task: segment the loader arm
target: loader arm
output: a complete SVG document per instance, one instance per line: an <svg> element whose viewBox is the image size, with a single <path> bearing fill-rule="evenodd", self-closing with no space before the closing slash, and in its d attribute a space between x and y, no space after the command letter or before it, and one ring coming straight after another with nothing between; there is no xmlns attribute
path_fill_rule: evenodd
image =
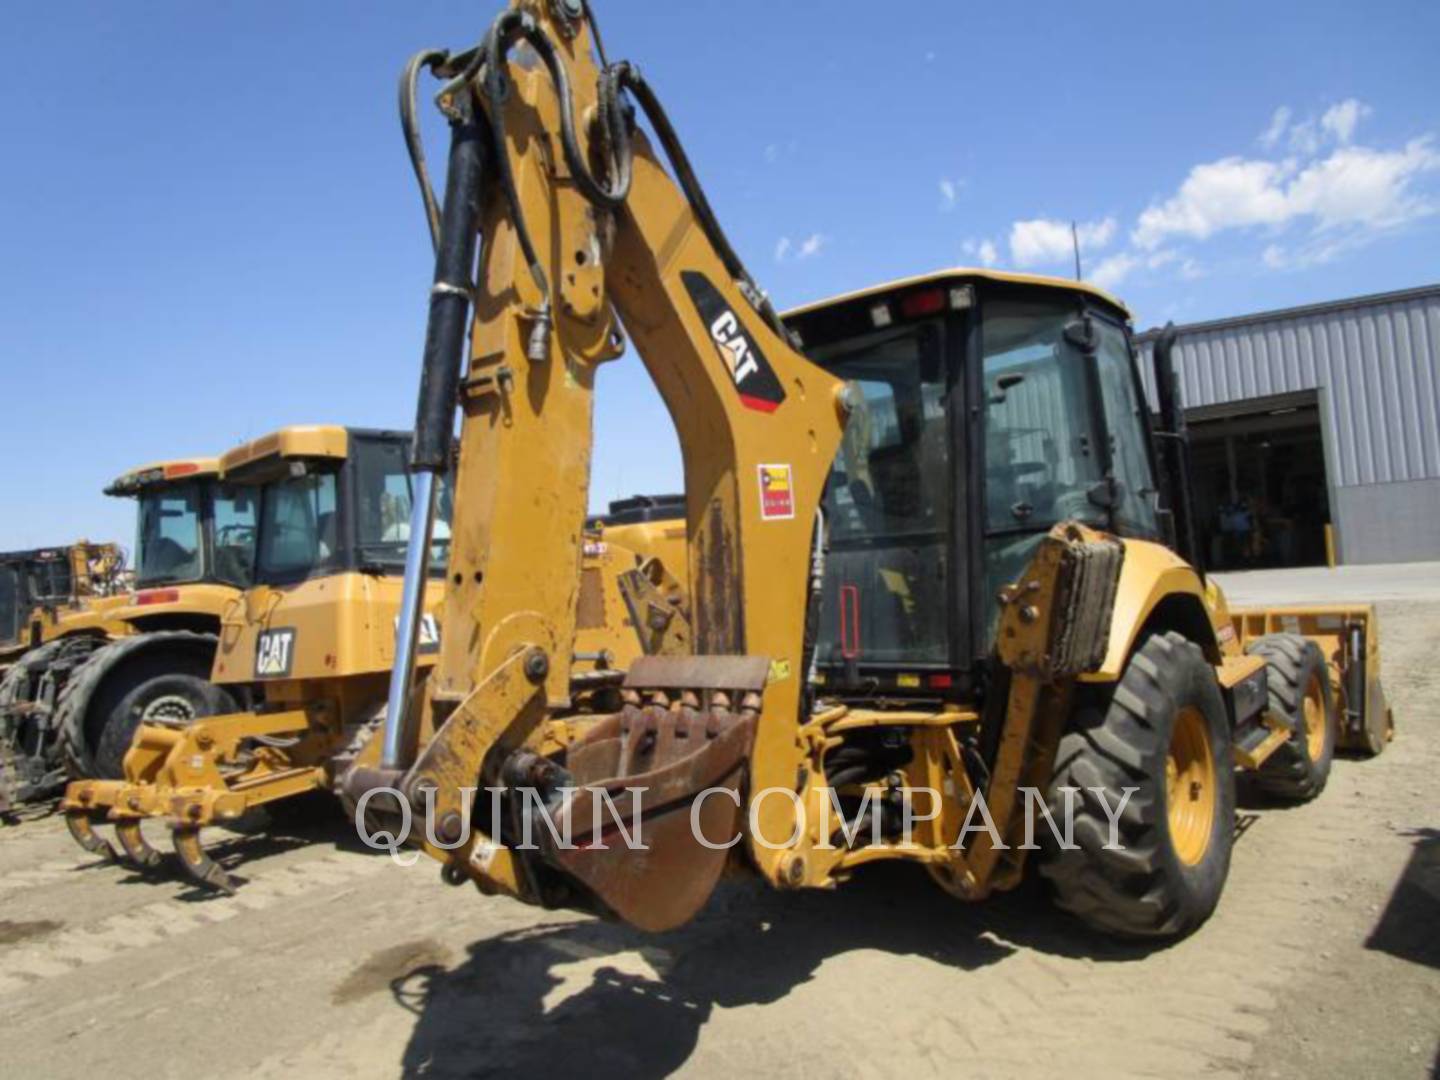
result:
<svg viewBox="0 0 1440 1080"><path fill-rule="evenodd" d="M451 168L437 231L437 271L422 390L415 465L429 469L445 457L456 387L462 415L442 654L413 717L390 713L386 766L354 777L355 795L387 785L439 826L420 846L444 863L448 880L474 879L484 888L549 903L556 871L584 883L607 909L654 928L686 919L708 894L720 864L646 883L618 866L575 867L564 852L549 853L549 867L504 841L525 810L508 804L496 815L473 800L476 787L592 783L611 791L642 776L664 795L664 810L685 809L704 786L748 786L794 788L804 759L799 738L810 561L817 511L846 417L842 385L793 349L719 232L652 93L628 64L601 69L592 57L592 21L579 5L516 2L476 50L432 65L449 83L439 99L452 121ZM623 352L622 326L670 411L683 453L694 656L642 659L626 677L621 713L573 716L572 668L597 369ZM627 89L644 105L682 180L672 179L623 107ZM479 247L468 355L461 362L456 315L469 294L467 256ZM779 881L783 853L754 849L760 871ZM405 695L404 647L398 649L391 701ZM477 827L453 850L444 849L473 815ZM774 800L777 830L789 828L784 800Z"/></svg>

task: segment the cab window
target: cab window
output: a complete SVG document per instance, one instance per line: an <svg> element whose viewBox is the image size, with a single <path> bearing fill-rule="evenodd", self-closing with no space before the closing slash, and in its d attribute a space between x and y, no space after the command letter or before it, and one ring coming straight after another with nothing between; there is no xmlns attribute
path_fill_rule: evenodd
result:
<svg viewBox="0 0 1440 1080"><path fill-rule="evenodd" d="M393 439L355 439L353 451L356 469L357 537L362 562L393 571L403 567L409 539L412 503L413 479L408 467L408 444ZM429 564L432 570L443 574L448 558L450 533L451 481L448 476L442 479L437 496L436 516L432 529L432 545Z"/></svg>
<svg viewBox="0 0 1440 1080"><path fill-rule="evenodd" d="M262 500L260 537L257 570L263 580L299 579L339 565L341 540L337 510L337 477L332 471L289 478L266 486Z"/></svg>
<svg viewBox="0 0 1440 1080"><path fill-rule="evenodd" d="M257 539L258 492L251 488L238 486L218 485L214 494L214 530L215 576L217 580L243 587L248 586L252 581Z"/></svg>
<svg viewBox="0 0 1440 1080"><path fill-rule="evenodd" d="M947 559L950 506L949 432L945 409L946 381L939 320L906 325L815 349L812 358L829 372L849 382L857 398L827 485L824 507L829 536L817 657L821 664L941 665L949 661Z"/></svg>
<svg viewBox="0 0 1440 1080"><path fill-rule="evenodd" d="M136 567L137 585L143 586L198 580L202 573L201 520L201 490L197 484L146 492L140 496Z"/></svg>

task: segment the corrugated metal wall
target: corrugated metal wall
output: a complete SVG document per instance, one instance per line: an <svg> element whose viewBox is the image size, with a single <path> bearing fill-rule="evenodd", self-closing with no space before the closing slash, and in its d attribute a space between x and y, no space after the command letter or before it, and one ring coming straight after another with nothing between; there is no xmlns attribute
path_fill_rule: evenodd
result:
<svg viewBox="0 0 1440 1080"><path fill-rule="evenodd" d="M1338 488L1440 478L1440 286L1179 328L1176 353L1185 407L1192 408L1307 390L1321 390L1332 485ZM1149 363L1154 334L1141 336L1142 374L1153 409L1153 372Z"/></svg>

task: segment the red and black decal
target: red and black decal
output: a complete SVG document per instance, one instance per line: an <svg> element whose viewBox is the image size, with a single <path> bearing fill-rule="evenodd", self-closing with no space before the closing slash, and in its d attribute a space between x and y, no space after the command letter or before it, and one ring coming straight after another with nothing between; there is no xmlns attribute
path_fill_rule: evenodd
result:
<svg viewBox="0 0 1440 1080"><path fill-rule="evenodd" d="M774 371L753 337L710 280L697 271L682 271L681 278L727 370L730 374L742 404L748 408L767 413L773 412L785 401L785 393Z"/></svg>

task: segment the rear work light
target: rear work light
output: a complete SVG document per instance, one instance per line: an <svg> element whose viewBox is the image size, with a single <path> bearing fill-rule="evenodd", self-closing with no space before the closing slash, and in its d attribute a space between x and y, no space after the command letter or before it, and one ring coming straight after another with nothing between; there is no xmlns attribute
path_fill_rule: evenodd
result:
<svg viewBox="0 0 1440 1080"><path fill-rule="evenodd" d="M901 299L900 304L902 315L907 318L914 318L938 313L946 309L948 297L945 290L937 288L909 294Z"/></svg>

